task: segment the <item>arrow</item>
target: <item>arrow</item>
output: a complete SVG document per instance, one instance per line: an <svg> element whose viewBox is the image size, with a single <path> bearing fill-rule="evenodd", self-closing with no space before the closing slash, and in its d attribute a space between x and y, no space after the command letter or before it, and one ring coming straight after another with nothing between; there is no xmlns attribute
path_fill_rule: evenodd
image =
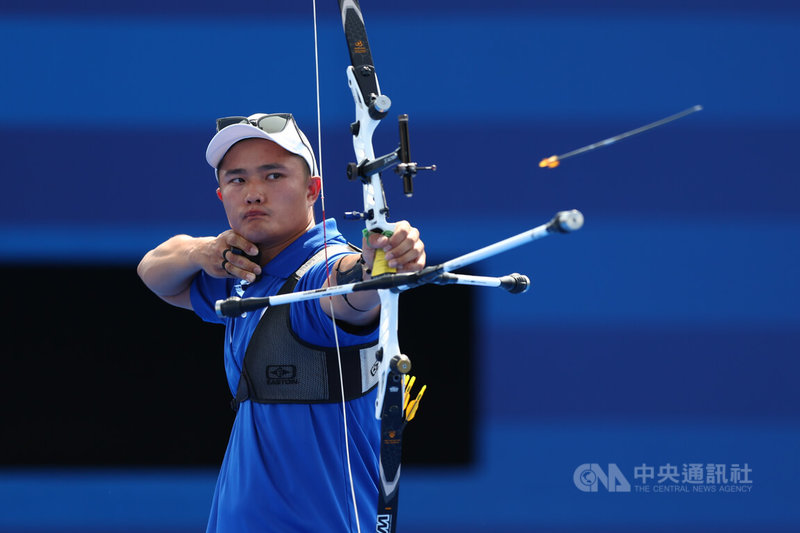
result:
<svg viewBox="0 0 800 533"><path fill-rule="evenodd" d="M702 105L696 105L692 107L670 116L618 135L586 146L561 155L555 155L542 159L538 166L542 168L555 168L565 159L593 150L597 148L609 145L623 139L646 131L676 120L703 109Z"/></svg>

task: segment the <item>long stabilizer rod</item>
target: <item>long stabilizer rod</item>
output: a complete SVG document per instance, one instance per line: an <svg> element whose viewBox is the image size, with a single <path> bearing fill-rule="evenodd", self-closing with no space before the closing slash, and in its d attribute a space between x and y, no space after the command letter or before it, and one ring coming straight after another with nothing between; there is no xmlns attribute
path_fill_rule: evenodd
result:
<svg viewBox="0 0 800 533"><path fill-rule="evenodd" d="M526 292L530 285L529 277L518 274L513 274L499 278L448 274L452 271L555 233L568 233L580 229L584 223L583 215L577 210L558 212L552 220L547 223L509 238L435 266L427 267L420 272L386 275L365 281L342 285L267 297L238 298L234 297L217 301L214 308L219 317L233 317L272 305L280 305L367 290L388 289L402 291L424 284L464 284L503 288L512 293Z"/></svg>

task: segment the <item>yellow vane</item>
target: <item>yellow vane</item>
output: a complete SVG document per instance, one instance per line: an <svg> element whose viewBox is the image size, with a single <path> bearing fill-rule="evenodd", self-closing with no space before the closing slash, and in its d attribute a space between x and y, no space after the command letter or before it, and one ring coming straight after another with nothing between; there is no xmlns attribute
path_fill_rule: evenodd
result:
<svg viewBox="0 0 800 533"><path fill-rule="evenodd" d="M555 155L551 156L552 157L545 158L540 161L539 166L542 168L548 167L549 168L555 168L560 164L559 157Z"/></svg>
<svg viewBox="0 0 800 533"><path fill-rule="evenodd" d="M406 421L409 421L413 419L418 409L422 397L427 387L426 385L423 385L414 400L410 400L410 392L415 382L415 376L410 376L406 373L405 378L405 385L404 408Z"/></svg>

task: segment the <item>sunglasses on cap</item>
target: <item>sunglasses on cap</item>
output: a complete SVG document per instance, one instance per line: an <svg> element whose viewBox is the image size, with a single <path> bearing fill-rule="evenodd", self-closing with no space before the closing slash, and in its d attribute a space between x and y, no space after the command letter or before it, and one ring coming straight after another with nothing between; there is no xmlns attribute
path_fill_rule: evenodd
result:
<svg viewBox="0 0 800 533"><path fill-rule="evenodd" d="M275 113L265 115L256 120L252 120L247 117L241 116L235 116L219 118L216 121L217 132L228 126L236 124L250 124L268 133L278 133L284 130L290 121L294 122L292 114L286 113Z"/></svg>
<svg viewBox="0 0 800 533"><path fill-rule="evenodd" d="M243 116L233 116L216 119L217 133L229 126L240 124L250 125L259 129L268 134L278 134L284 132L289 124L292 125L297 138L305 149L305 153L297 152L295 149L285 146L289 151L304 158L312 174L317 174L316 162L313 154L313 150L294 119L292 114L288 113L274 113L263 115L256 119ZM276 141L281 145L283 145L280 141Z"/></svg>

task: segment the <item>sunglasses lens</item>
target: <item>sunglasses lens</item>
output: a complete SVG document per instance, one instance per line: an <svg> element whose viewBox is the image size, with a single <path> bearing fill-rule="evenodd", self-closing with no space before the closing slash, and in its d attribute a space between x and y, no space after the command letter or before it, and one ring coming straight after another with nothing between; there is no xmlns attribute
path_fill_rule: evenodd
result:
<svg viewBox="0 0 800 533"><path fill-rule="evenodd" d="M248 123L247 117L237 116L229 117L220 118L216 120L217 128L217 132L230 125L244 123Z"/></svg>
<svg viewBox="0 0 800 533"><path fill-rule="evenodd" d="M258 127L268 133L277 133L283 130L292 116L288 114L274 114L272 115L266 115L258 120Z"/></svg>

